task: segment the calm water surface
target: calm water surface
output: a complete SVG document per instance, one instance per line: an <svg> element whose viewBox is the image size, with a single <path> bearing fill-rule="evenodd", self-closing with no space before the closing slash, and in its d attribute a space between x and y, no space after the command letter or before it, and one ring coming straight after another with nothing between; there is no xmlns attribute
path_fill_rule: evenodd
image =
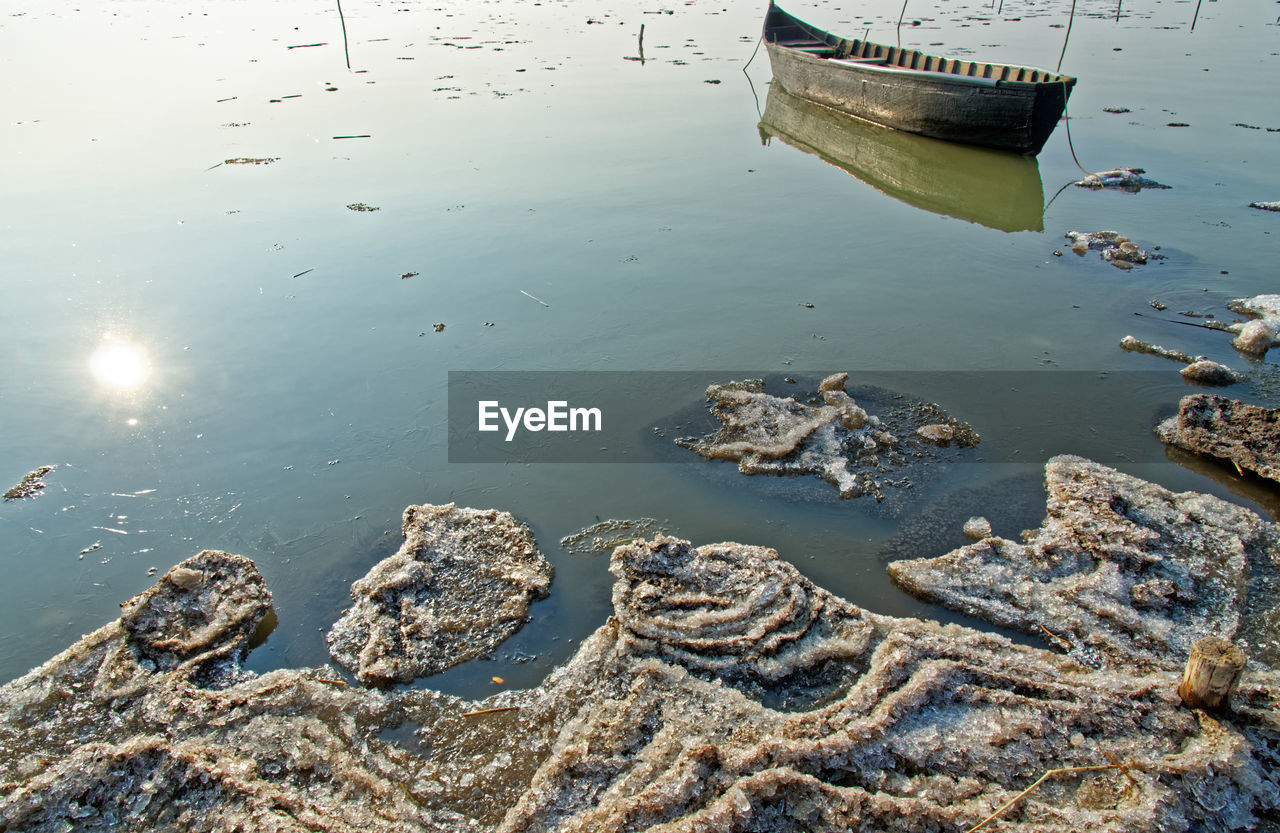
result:
<svg viewBox="0 0 1280 833"><path fill-rule="evenodd" d="M958 524L978 512L1009 536L1043 517L1042 465L1050 452L1072 449L1174 488L1206 490L1266 511L1275 497L1214 467L1170 462L1148 428L1187 391L1171 362L1118 350L1125 334L1221 360L1252 375L1234 394L1275 405L1274 364L1245 362L1222 334L1165 322L1183 311L1227 317L1227 300L1275 290L1280 217L1247 204L1280 198L1279 4L1203 2L1162 1L1080 2L1061 69L1081 78L1069 104L1075 157L1090 170L1139 165L1171 189L1129 194L1059 188L1081 175L1061 125L1034 164L826 125L861 150L819 148L760 120L782 110L763 49L749 65L764 11L762 2L692 0L635 7L604 2L344 2L349 56L334 3L140 0L57 9L13 3L0 23L5 179L0 270L0 487L42 464L57 465L39 498L0 505L0 681L15 677L118 614L118 605L174 563L208 547L253 557L273 589L280 625L249 662L256 669L326 663L323 633L345 605L349 583L399 546L399 516L407 503L449 502L508 510L530 524L557 571L552 597L534 607L534 621L494 655L426 682L472 696L490 692L490 675L533 686L609 613L607 558L563 552L558 539L602 519L649 517L698 544L728 539L774 547L824 586L878 612L941 616L891 587L882 570L887 557L938 554L964 542ZM449 464L445 383L450 370L707 370L709 385L723 368L800 377L841 370L970 372L984 386L1000 371L1140 371L1149 412L1116 413L1137 450L1055 446L1071 408L1005 417L979 407L981 390L940 403L993 439L1012 429L1044 431L1018 461L954 466L892 507L836 500L826 486L739 478L728 465ZM955 56L1056 67L1070 4L1006 0L1002 4L910 2L901 43ZM792 3L788 9L830 30L895 43L899 3ZM1114 228L1166 257L1129 272L1069 253L1064 233ZM698 403L673 396L672 413Z"/></svg>

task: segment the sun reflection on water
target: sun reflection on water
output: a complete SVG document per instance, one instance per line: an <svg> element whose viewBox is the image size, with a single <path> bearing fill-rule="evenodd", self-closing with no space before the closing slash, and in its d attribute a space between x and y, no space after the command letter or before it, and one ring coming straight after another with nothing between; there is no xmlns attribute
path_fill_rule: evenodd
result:
<svg viewBox="0 0 1280 833"><path fill-rule="evenodd" d="M150 372L150 363L144 350L135 344L117 340L107 336L102 343L92 354L89 361L90 372L99 383L122 390L135 390L146 380Z"/></svg>

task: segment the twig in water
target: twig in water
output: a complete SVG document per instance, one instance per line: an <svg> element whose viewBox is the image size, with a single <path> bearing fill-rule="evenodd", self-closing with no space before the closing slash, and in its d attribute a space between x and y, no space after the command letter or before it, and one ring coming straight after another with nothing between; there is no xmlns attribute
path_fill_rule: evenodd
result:
<svg viewBox="0 0 1280 833"><path fill-rule="evenodd" d="M345 19L341 5L341 0L336 0L338 10L343 34L344 46L344 52L347 69L351 69L349 53L347 31L345 25Z"/></svg>
<svg viewBox="0 0 1280 833"><path fill-rule="evenodd" d="M525 291L520 289L520 293L544 306L549 309L550 305L540 299Z"/></svg>
<svg viewBox="0 0 1280 833"><path fill-rule="evenodd" d="M518 706L508 706L502 707L491 708L463 713L461 716L468 717L508 711L517 710L521 707Z"/></svg>
<svg viewBox="0 0 1280 833"><path fill-rule="evenodd" d="M1048 770L1027 788L982 821L968 829L965 833L974 833L998 817L1040 785L1043 781L1052 776L1062 774L1071 774L1083 772L1119 769L1128 771L1124 764L1114 763L1113 764L1057 768Z"/></svg>

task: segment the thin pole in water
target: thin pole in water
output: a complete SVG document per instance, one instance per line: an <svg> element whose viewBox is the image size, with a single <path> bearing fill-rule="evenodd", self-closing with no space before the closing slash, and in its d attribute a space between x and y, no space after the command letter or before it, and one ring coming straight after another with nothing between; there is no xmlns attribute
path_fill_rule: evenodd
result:
<svg viewBox="0 0 1280 833"><path fill-rule="evenodd" d="M909 0L904 0L904 1L897 27L897 36L898 46L901 47L901 43L900 30L902 22L905 17L905 13Z"/></svg>
<svg viewBox="0 0 1280 833"><path fill-rule="evenodd" d="M1200 10L1201 4L1201 0L1197 0L1197 4L1191 25L1190 30L1193 33L1198 18L1198 14Z"/></svg>
<svg viewBox="0 0 1280 833"><path fill-rule="evenodd" d="M1064 44L1057 67L1056 72L1060 72L1065 53L1069 39L1074 18L1074 13L1076 9L1076 0L1073 0L1070 12L1069 21L1066 34L1064 38Z"/></svg>
<svg viewBox="0 0 1280 833"><path fill-rule="evenodd" d="M347 31L345 25L345 20L341 5L341 0L336 0L342 28L344 43L344 53L346 60L347 69L350 70L351 68L349 53Z"/></svg>

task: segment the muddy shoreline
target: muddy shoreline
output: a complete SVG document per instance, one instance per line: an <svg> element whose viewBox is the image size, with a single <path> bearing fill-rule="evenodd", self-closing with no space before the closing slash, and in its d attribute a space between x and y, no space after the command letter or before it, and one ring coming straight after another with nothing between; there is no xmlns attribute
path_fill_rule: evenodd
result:
<svg viewBox="0 0 1280 833"><path fill-rule="evenodd" d="M1057 773L991 821L992 829L1080 830L1274 829L1280 808L1280 675L1276 671L1280 531L1249 511L1204 494L1177 494L1081 458L1057 457L1046 468L1048 518L1020 544L989 536L939 558L893 562L890 573L906 590L995 623L1053 637L1047 651L960 626L872 614L815 586L772 549L733 543L699 546L661 534L613 550L613 615L538 687L473 702L427 690L362 688L330 666L255 674L240 665L270 610L270 594L250 559L207 550L170 569L153 588L123 604L123 615L0 691L0 821L6 829L185 829L546 831L963 830L982 822L1049 770ZM423 506L406 511L406 545L369 575L413 554L428 565L432 522L477 555L472 569L495 576L538 575L529 539L506 513ZM1175 691L1190 644L1204 635L1226 636L1244 647L1249 663L1228 711L1212 714L1183 707ZM357 583L359 600L383 598L378 618L405 626L423 619L398 601L432 585L430 575L400 572L401 582ZM471 594L476 623L509 621L510 596ZM383 644L412 656L413 641Z"/></svg>

